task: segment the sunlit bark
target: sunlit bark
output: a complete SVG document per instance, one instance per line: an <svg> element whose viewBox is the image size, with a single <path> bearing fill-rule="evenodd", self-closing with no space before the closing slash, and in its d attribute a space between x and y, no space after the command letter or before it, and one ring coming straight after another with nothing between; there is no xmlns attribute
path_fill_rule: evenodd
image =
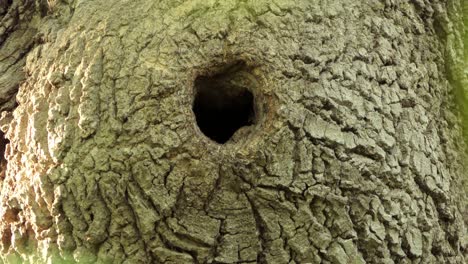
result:
<svg viewBox="0 0 468 264"><path fill-rule="evenodd" d="M459 100L463 92L459 61L463 58L461 1L356 0L328 1L233 1L196 0L184 1L72 1L0 0L0 111L0 127L6 134L6 168L1 177L0 214L0 262L13 263L247 263L466 263L467 255L465 153Z"/></svg>

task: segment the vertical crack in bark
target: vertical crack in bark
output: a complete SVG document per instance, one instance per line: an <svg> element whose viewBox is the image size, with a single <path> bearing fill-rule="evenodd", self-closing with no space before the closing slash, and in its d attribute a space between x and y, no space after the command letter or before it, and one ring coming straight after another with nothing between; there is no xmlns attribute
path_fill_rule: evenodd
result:
<svg viewBox="0 0 468 264"><path fill-rule="evenodd" d="M256 227L260 244L260 246L259 250L257 254L257 263L263 264L267 264L266 255L265 255L268 251L268 242L266 238L265 237L266 231L267 233L266 228L263 220L257 208L254 203L253 199L248 195L250 194L245 193L245 197L246 197L250 205L254 219L255 219Z"/></svg>
<svg viewBox="0 0 468 264"><path fill-rule="evenodd" d="M192 257L193 263L195 264L199 264L198 258L197 256L197 252L192 250L188 250L176 245L169 240L162 232L159 232L159 236L161 240L168 249L173 250L177 252L186 254ZM164 221L163 221L159 223L158 227L166 231L173 232L168 226L166 222Z"/></svg>
<svg viewBox="0 0 468 264"><path fill-rule="evenodd" d="M7 167L7 161L5 157L5 153L7 145L8 143L9 145L9 141L5 136L5 135L1 130L0 133L0 180L2 183L5 178L5 175ZM0 185L1 187L1 183Z"/></svg>
<svg viewBox="0 0 468 264"><path fill-rule="evenodd" d="M140 220L135 211L136 211L134 207L133 208L132 200L134 200L130 198L129 192L129 188L132 188L134 193L140 191L135 188L137 188L133 182L129 182L128 185L129 185L125 190L125 197L128 202L129 200L129 204L131 209L130 210L132 214L135 226L135 229L138 236L136 239L137 239L137 241L141 240L143 245L144 251L146 255L142 261L148 261L152 262L153 261L152 257L150 253L150 249L147 244L146 238L142 235L141 230ZM142 195L140 195L136 197L138 197L142 199Z"/></svg>

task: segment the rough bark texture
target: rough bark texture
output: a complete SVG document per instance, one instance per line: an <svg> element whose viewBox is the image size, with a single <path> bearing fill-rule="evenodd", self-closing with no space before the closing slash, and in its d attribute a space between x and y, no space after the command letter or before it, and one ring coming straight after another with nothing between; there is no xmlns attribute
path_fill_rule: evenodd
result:
<svg viewBox="0 0 468 264"><path fill-rule="evenodd" d="M1 125L11 143L6 148L7 169L2 183L0 207L1 260L7 263L75 263L466 263L468 246L465 218L467 204L461 115L456 104L461 74L450 75L450 68L463 57L461 1L425 0L227 1L202 0L180 1L82 1L0 0L0 110L12 110L18 85L17 106L11 114L4 113ZM199 131L192 109L196 76L216 74L241 61L246 66L234 71L233 76L245 76L244 84L254 93L257 115L256 125L242 128L223 146L212 141Z"/></svg>

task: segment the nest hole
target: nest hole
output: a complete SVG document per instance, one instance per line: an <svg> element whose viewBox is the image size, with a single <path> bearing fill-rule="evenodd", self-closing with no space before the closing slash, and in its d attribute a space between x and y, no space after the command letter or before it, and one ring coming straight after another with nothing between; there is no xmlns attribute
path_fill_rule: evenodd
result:
<svg viewBox="0 0 468 264"><path fill-rule="evenodd" d="M201 75L196 78L194 84L195 96L193 106L193 111L195 115L197 124L203 134L215 142L222 144L226 143L239 129L246 126L250 126L256 123L255 98L253 92L252 76L249 69L244 62L238 62L213 75Z"/></svg>

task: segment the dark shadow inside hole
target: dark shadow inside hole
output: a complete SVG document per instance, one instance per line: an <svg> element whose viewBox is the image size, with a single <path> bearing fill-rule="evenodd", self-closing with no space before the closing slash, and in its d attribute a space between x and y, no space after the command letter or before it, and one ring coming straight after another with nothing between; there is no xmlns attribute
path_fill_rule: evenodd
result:
<svg viewBox="0 0 468 264"><path fill-rule="evenodd" d="M236 131L242 127L251 125L255 123L255 116L254 97L249 88L245 69L243 64L237 64L232 66L220 73L212 76L199 76L195 81L195 96L193 108L197 123L201 131L209 138L221 144L226 143L233 135Z"/></svg>

